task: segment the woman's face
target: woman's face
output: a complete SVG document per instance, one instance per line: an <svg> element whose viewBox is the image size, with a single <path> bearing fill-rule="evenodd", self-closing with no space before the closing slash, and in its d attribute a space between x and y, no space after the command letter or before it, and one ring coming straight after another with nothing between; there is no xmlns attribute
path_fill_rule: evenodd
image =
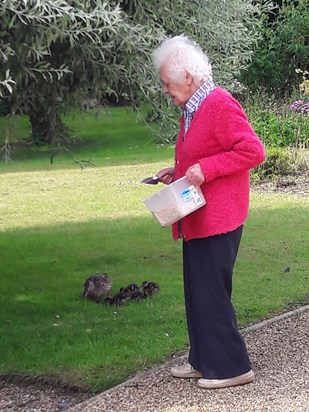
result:
<svg viewBox="0 0 309 412"><path fill-rule="evenodd" d="M166 66L162 66L159 72L161 83L162 81L162 89L164 94L168 94L172 99L175 106L178 106L183 108L192 95L191 88L191 81L192 77L187 73L182 80L176 80L172 79L168 73Z"/></svg>

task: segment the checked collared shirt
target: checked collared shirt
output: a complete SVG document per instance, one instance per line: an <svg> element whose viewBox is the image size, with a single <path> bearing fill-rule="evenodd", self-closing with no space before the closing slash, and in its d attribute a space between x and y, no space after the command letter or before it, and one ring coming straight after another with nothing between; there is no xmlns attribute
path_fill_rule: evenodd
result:
<svg viewBox="0 0 309 412"><path fill-rule="evenodd" d="M203 101L207 96L210 92L214 90L215 86L212 80L212 78L201 85L191 97L186 104L184 110L183 108L184 124L184 128L185 130L184 135L186 134L194 115L194 114L198 109Z"/></svg>

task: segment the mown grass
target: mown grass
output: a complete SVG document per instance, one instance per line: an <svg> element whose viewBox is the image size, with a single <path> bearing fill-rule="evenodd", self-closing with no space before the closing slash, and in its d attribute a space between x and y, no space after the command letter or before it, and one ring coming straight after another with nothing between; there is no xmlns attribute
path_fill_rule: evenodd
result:
<svg viewBox="0 0 309 412"><path fill-rule="evenodd" d="M0 373L13 376L17 374L44 376L49 380L80 387L95 392L113 386L135 373L183 351L188 343L183 302L181 263L181 243L172 241L169 229L162 229L142 204L142 200L158 188L140 184L141 178L172 162L171 148L157 148L149 143L149 136L139 131L132 117L127 122L126 134L117 135L104 150L94 143L78 155L92 155L97 165L83 170L67 156L50 166L44 159L16 160L16 165L2 165L0 177L1 211L0 219L1 279L0 301L1 351ZM309 199L275 194L252 194L251 214L245 228L234 277L234 301L241 327L285 310L290 305L298 305L308 301L308 267ZM145 279L157 281L162 289L153 298L118 308L95 304L81 299L82 284L87 276L98 271L106 271L113 282L113 294L122 286L134 282L140 283ZM140 133L140 143L134 155L129 152L128 145ZM99 123L93 136L110 133ZM122 111L116 123L115 130L121 124ZM107 153L114 153L109 159L99 159ZM82 130L91 130L86 122Z"/></svg>
<svg viewBox="0 0 309 412"><path fill-rule="evenodd" d="M29 122L26 117L0 117L0 147L3 146L6 136L11 144L11 157L12 161L7 164L0 162L0 171L19 171L39 169L53 170L57 168L86 167L90 164L97 166L105 166L129 164L151 163L173 157L173 145L154 144L154 134L146 124L138 120L136 113L129 109L121 108L109 108L98 113L94 111L84 112L70 112L62 119L72 132L73 142L65 144L61 149L45 147L42 148L29 144L31 131ZM0 153L0 159L3 160L3 153Z"/></svg>

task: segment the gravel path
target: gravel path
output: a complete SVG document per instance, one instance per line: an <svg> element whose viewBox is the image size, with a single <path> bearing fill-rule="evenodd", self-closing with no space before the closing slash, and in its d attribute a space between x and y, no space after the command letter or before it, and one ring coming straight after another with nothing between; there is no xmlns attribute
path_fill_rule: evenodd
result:
<svg viewBox="0 0 309 412"><path fill-rule="evenodd" d="M6 383L4 380L0 380L0 411L7 412L52 412L67 411L69 407L80 403L88 398L85 394L69 393L66 391L47 387L41 388L36 385L24 385L20 386Z"/></svg>
<svg viewBox="0 0 309 412"><path fill-rule="evenodd" d="M207 390L198 388L195 379L185 380L172 378L169 372L171 365L180 364L186 360L186 355L177 358L170 362L146 372L141 373L124 383L89 399L85 400L85 395L63 392L53 389L40 389L30 385L21 387L0 382L0 411L9 412L55 412L59 411L80 412L212 412L309 412L309 326L309 305L299 309L252 326L242 331L256 376L255 382L245 386L216 390Z"/></svg>
<svg viewBox="0 0 309 412"><path fill-rule="evenodd" d="M309 411L309 382L308 378L309 364L309 331L308 327L309 315L309 305L299 310L294 311L290 316L264 322L256 327L248 328L243 332L257 380L252 384L238 387L216 390L207 390L198 388L195 379L184 380L172 378L169 372L171 363L162 366L147 373L137 375L136 377L81 404L69 409L69 412L93 412L97 411L120 412L201 412L304 412ZM178 365L184 361L185 356L171 362Z"/></svg>

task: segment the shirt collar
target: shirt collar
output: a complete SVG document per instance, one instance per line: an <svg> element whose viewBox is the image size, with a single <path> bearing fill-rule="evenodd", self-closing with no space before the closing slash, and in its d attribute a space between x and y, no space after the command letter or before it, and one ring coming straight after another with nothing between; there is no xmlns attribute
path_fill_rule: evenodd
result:
<svg viewBox="0 0 309 412"><path fill-rule="evenodd" d="M212 78L201 85L196 91L190 98L186 104L185 106L185 110L190 113L194 113L198 109L202 102L215 87Z"/></svg>

